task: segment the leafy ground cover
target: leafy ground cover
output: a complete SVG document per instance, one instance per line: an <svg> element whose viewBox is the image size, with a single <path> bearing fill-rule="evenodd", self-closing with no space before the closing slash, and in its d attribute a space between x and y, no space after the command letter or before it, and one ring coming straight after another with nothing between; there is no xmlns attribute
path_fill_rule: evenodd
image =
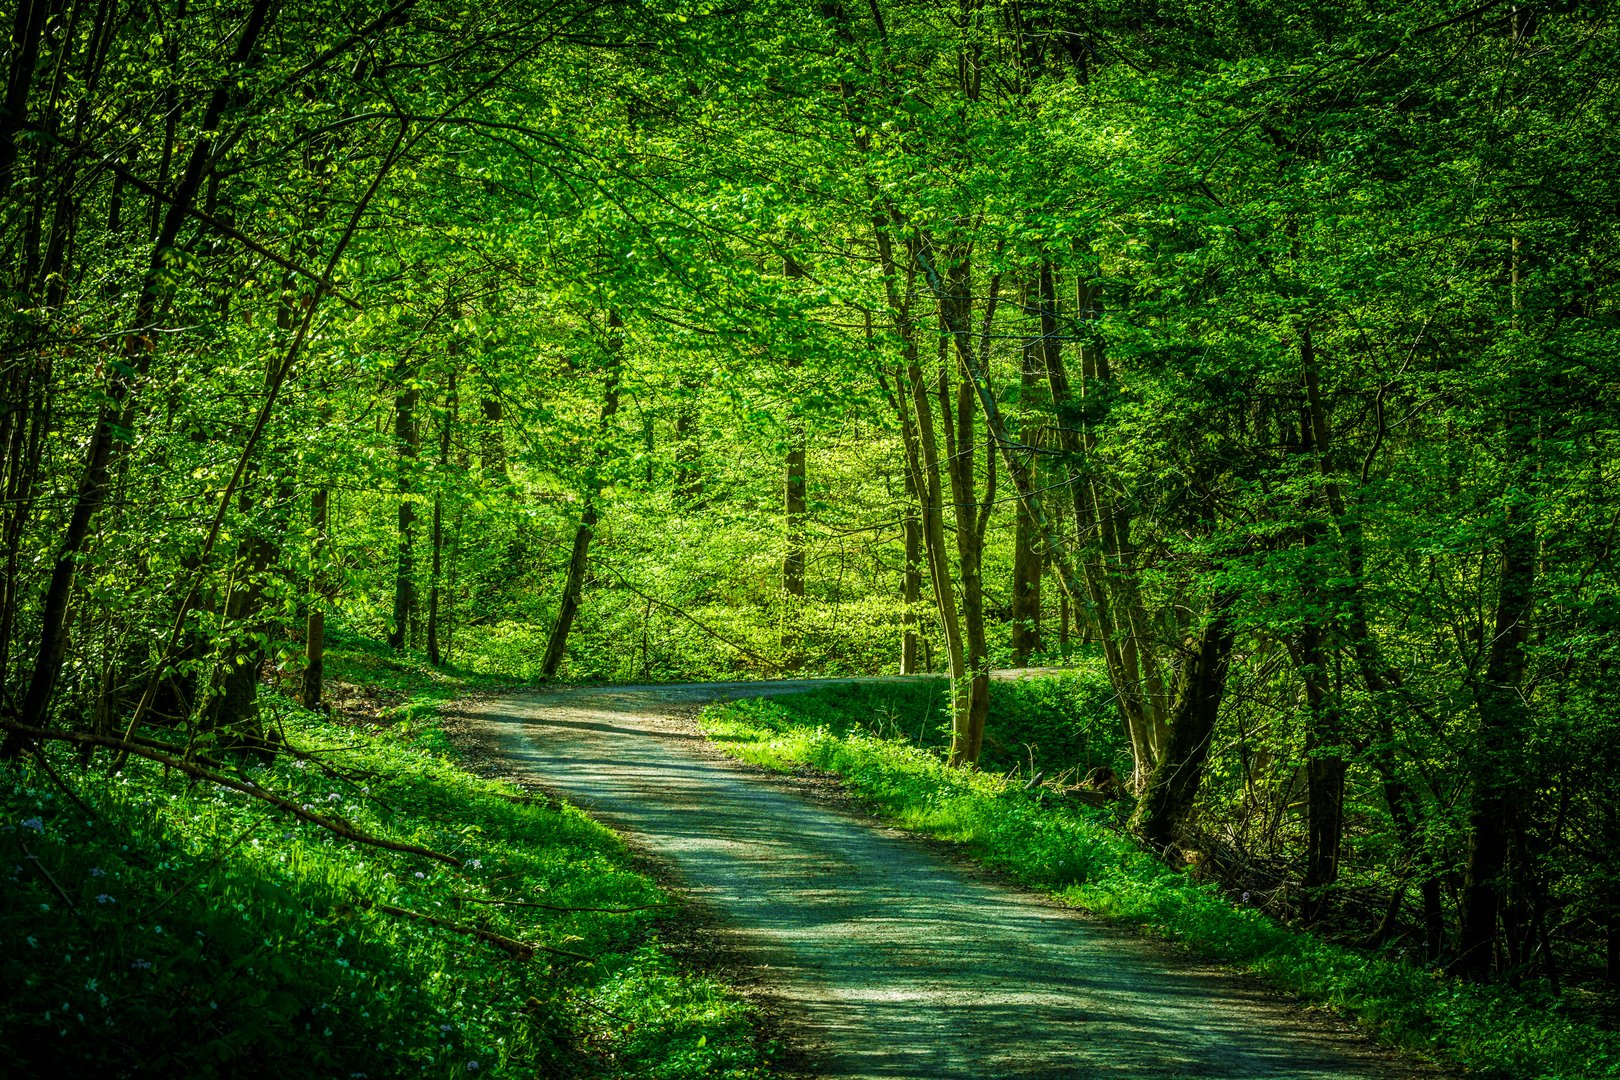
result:
<svg viewBox="0 0 1620 1080"><path fill-rule="evenodd" d="M450 855L455 863L356 843L237 791L133 759L116 775L80 769L65 748L49 752L55 779L35 761L0 771L0 951L0 1036L9 1076L263 1075L281 1078L433 1076L751 1077L763 1073L766 1057L748 1006L711 979L682 969L659 944L658 921L669 899L633 862L617 837L576 810L458 769L436 717L440 702L484 685L395 658L365 641L350 641L330 657L340 709L334 718L312 714L273 694L264 703L295 754L224 770L367 833Z"/></svg>
<svg viewBox="0 0 1620 1080"><path fill-rule="evenodd" d="M1140 849L1123 831L1119 812L1028 789L1014 774L949 768L939 755L942 686L924 682L916 684L849 685L788 697L727 703L706 709L700 722L717 743L745 761L784 771L806 766L834 774L884 818L931 837L960 844L970 856L1066 903L1181 944L1196 953L1258 975L1278 989L1349 1014L1386 1041L1459 1065L1473 1075L1496 1077L1583 1078L1620 1076L1620 1036L1566 1013L1568 1001L1535 988L1473 987L1432 971L1323 941L1244 906ZM992 688L992 727L1004 734L996 754L1011 765L1028 746L1049 746L1061 767L1106 763L1118 749L1106 723L1065 680L1034 680Z"/></svg>

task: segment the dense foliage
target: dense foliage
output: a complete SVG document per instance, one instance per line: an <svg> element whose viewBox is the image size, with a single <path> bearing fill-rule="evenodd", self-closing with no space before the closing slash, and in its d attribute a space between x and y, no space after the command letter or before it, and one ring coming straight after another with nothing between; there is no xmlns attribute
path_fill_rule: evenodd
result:
<svg viewBox="0 0 1620 1080"><path fill-rule="evenodd" d="M871 2L442 3L438 0L189 0L135 4L21 0L10 34L0 126L0 251L8 318L0 347L0 680L10 768L58 743L91 771L160 755L224 770L280 755L262 688L322 708L327 620L440 663L531 678L643 679L930 670L948 675L949 762L967 767L1028 739L989 720L989 669L1094 651L1101 674L1073 691L1110 704L1133 834L1172 861L1211 865L1284 916L1461 977L1531 984L1602 1008L1620 981L1616 528L1620 36L1608 5L1574 0L1385 3ZM1054 774L1077 763L1057 747L1022 746L1026 767Z"/></svg>

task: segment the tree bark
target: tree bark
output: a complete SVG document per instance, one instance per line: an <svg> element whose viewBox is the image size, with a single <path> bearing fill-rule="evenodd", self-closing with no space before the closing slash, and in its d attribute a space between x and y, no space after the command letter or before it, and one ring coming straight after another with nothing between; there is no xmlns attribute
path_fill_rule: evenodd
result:
<svg viewBox="0 0 1620 1080"><path fill-rule="evenodd" d="M504 407L501 397L492 395L481 398L480 405L483 421L479 443L481 468L486 481L493 481L500 487L510 486L505 447L504 424Z"/></svg>
<svg viewBox="0 0 1620 1080"><path fill-rule="evenodd" d="M301 702L306 709L315 710L322 707L324 689L325 605L330 597L330 584L325 566L328 555L328 489L320 486L311 495L311 523L312 541L310 555L310 602L306 617L305 640L306 664L302 678Z"/></svg>
<svg viewBox="0 0 1620 1080"><path fill-rule="evenodd" d="M1509 840L1516 823L1519 786L1513 764L1520 751L1526 709L1519 692L1528 665L1523 646L1534 597L1536 542L1531 510L1522 490L1509 491L1505 507L1495 616L1487 662L1476 689L1480 728L1474 768L1474 788L1469 817L1468 857L1461 897L1458 954L1452 970L1468 978L1483 979L1491 970L1498 922L1509 887L1508 876ZM1531 448L1528 433L1521 430L1517 436L1510 435L1521 481ZM1512 417L1509 425L1518 427L1528 422L1522 417Z"/></svg>
<svg viewBox="0 0 1620 1080"><path fill-rule="evenodd" d="M783 498L786 545L781 576L784 601L781 647L789 670L797 669L803 661L797 654L798 642L797 623L805 592L806 544L805 521L807 509L806 486L807 435L805 421L797 405L790 406L788 446L784 462ZM802 366L802 358L793 353L786 358L791 400L797 403L796 371ZM787 279L800 279L805 271L791 257L784 257L783 273Z"/></svg>
<svg viewBox="0 0 1620 1080"><path fill-rule="evenodd" d="M427 651L430 664L438 667L443 661L439 629L440 615L442 556L444 543L443 514L443 494L436 488L434 499L431 533L431 562L427 630ZM440 440L439 464L442 478L449 468L452 431L457 403L456 394L455 348L451 346L452 366L447 374L445 411Z"/></svg>
<svg viewBox="0 0 1620 1080"><path fill-rule="evenodd" d="M1347 764L1343 754L1342 710L1328 676L1329 590L1320 573L1325 560L1331 567L1331 553L1322 551L1327 529L1318 518L1307 524L1304 539L1306 550L1316 549L1316 556L1306 556L1302 593L1310 612L1299 636L1297 660L1306 691L1308 718L1306 734L1307 816L1307 842L1303 914L1307 924L1319 921L1325 909L1325 891L1337 881L1344 824L1344 795ZM1306 454L1314 456L1316 469L1325 481L1327 513L1342 518L1342 501L1332 478L1330 426L1322 394L1313 337L1309 325L1301 323L1299 347L1306 401L1300 444Z"/></svg>
<svg viewBox="0 0 1620 1080"><path fill-rule="evenodd" d="M1069 656L1071 637L1071 613L1069 596L1066 590L1059 590L1059 610L1060 628L1059 647L1061 655L1065 658Z"/></svg>
<svg viewBox="0 0 1620 1080"><path fill-rule="evenodd" d="M620 393L622 338L616 331L623 325L617 309L610 309L607 318L609 333L606 343L606 369L604 375L604 397L598 420L598 442L593 451L585 480L585 505L574 535L564 588L541 666L542 675L547 678L555 677L566 654L567 639L580 605L587 568L589 547L598 518L597 506L603 484L601 470L605 461L612 420L618 409Z"/></svg>
<svg viewBox="0 0 1620 1080"><path fill-rule="evenodd" d="M702 449L698 428L700 383L694 378L683 376L679 381L679 399L677 405L674 430L674 494L677 502L690 505L701 497L703 485L701 461Z"/></svg>
<svg viewBox="0 0 1620 1080"><path fill-rule="evenodd" d="M12 186L12 176L17 156L17 136L26 123L27 106L50 0L19 0L15 13L9 52L11 57L4 107L0 112L0 197L9 198Z"/></svg>
<svg viewBox="0 0 1620 1080"><path fill-rule="evenodd" d="M1039 544L1039 529L1020 503L1017 509L1015 524L1013 570L1010 611L1012 666L1019 668L1027 666L1031 655L1042 648L1040 623L1042 578L1045 559ZM1027 335L1023 343L1020 382L1021 441L1031 445L1034 413L1032 400L1042 380L1044 369L1041 353L1045 343L1041 332L1041 320L1037 316L1034 334ZM1026 285L1023 306L1025 312L1038 308L1039 292L1038 270L1034 281ZM1032 464L1032 471L1038 473L1038 468Z"/></svg>
<svg viewBox="0 0 1620 1080"><path fill-rule="evenodd" d="M1200 787L1224 691L1234 636L1230 615L1233 597L1225 591L1216 593L1203 625L1185 657L1175 691L1168 742L1148 778L1147 786L1129 822L1132 832L1159 851L1167 851L1180 842L1191 819L1193 804Z"/></svg>
<svg viewBox="0 0 1620 1080"><path fill-rule="evenodd" d="M406 646L416 603L414 575L415 503L413 498L416 480L415 472L419 451L420 432L415 413L419 395L415 382L415 371L406 359L401 359L395 366L396 393L394 434L396 446L397 490L396 563L394 579L392 615L387 641L392 649L401 650Z"/></svg>
<svg viewBox="0 0 1620 1080"><path fill-rule="evenodd" d="M1460 900L1458 951L1451 970L1468 979L1483 980L1492 970L1499 921L1505 913L1507 896L1514 892L1509 865L1509 840L1520 824L1518 819L1519 783L1513 764L1520 751L1527 710L1520 691L1529 659L1523 649L1535 595L1537 541L1531 496L1535 434L1528 379L1522 377L1504 411L1504 460L1509 472L1503 500L1496 610L1485 669L1474 686L1480 731L1474 755L1467 862ZM1519 325L1522 307L1521 237L1514 235L1510 247L1510 306L1514 327ZM1517 37L1520 25L1515 14L1514 31Z"/></svg>
<svg viewBox="0 0 1620 1080"><path fill-rule="evenodd" d="M914 329L907 314L891 300L891 310L899 312L897 327L903 335L904 367L897 371L897 382L905 391L897 397L907 463L919 501L919 517L923 551L938 612L952 694L953 717L963 710L968 694L966 657L947 548L943 511L944 491L939 449L927 381L918 358Z"/></svg>
<svg viewBox="0 0 1620 1080"><path fill-rule="evenodd" d="M922 541L946 651L954 717L962 717L972 707L966 656L943 525L943 483L938 440L934 424L930 389L922 369L913 301L918 271L926 265L928 238L911 228L903 215L869 178L867 187L872 199L872 231L883 276L884 295L892 326L900 342L902 357L896 372L896 401L907 465L919 503ZM871 152L871 138L863 127L861 95L849 79L839 82L856 149L864 156ZM830 0L819 6L843 46L854 48L854 38L844 6ZM943 289L931 281L930 288L936 298L943 296ZM897 256L896 243L904 245L904 261Z"/></svg>
<svg viewBox="0 0 1620 1080"><path fill-rule="evenodd" d="M1060 551L1053 547L1055 533L1042 516L1031 515L1040 525L1058 575L1072 604L1076 623L1083 611L1100 644L1119 713L1133 756L1132 789L1142 792L1163 745L1162 715L1152 711L1153 698L1143 696L1138 661L1139 653L1119 631L1110 577L1103 558L1084 551L1079 558L1079 576L1070 570ZM1043 342L1042 359L1057 421L1058 438L1064 466L1075 472L1068 486L1077 542L1088 549L1094 542L1099 552L1105 547L1103 523L1099 518L1095 486L1089 475L1095 440L1090 434L1083 400L1087 378L1099 375L1097 354L1082 354L1082 392L1074 393L1056 330L1057 301L1053 268L1048 260L1042 264L1039 280ZM1082 321L1093 317L1096 291L1081 284L1077 288L1077 305ZM1027 481L1021 484L1015 471L1014 480L1020 491L1033 488Z"/></svg>
<svg viewBox="0 0 1620 1080"><path fill-rule="evenodd" d="M922 579L922 526L917 510L917 493L911 472L907 469L906 478L907 503L902 507L901 520L905 563L902 576L902 634L900 664L900 675L910 675L918 672L919 610Z"/></svg>
<svg viewBox="0 0 1620 1080"><path fill-rule="evenodd" d="M805 572L806 550L805 518L807 513L806 490L806 448L802 423L791 437L792 441L786 455L784 474L784 516L787 538L787 550L783 561L782 576L783 588L788 596L801 601L805 594Z"/></svg>
<svg viewBox="0 0 1620 1080"><path fill-rule="evenodd" d="M265 749L263 729L257 714L257 695L269 626L262 613L265 580L280 557L282 540L286 532L285 515L294 498L290 474L283 472L274 487L274 503L265 518L255 523L252 519L257 507L252 489L261 472L250 462L243 477L237 506L243 534L225 606L227 621L243 638L238 652L227 640L219 696L207 716L206 727L230 732L258 749ZM299 302L294 300L291 280L285 280L275 322L283 335L292 331ZM273 359L266 364L264 387L268 394L276 379L278 363Z"/></svg>
<svg viewBox="0 0 1620 1080"><path fill-rule="evenodd" d="M1124 693L1141 729L1140 738L1154 760L1167 740L1165 690L1150 622L1142 601L1137 577L1129 511L1101 484L1099 470L1088 467L1086 476L1092 516L1096 522L1101 557L1099 571L1103 585L1111 595L1108 611L1112 621L1110 631L1116 641ZM1093 456L1096 440L1091 431L1105 416L1113 381L1102 343L1092 336L1080 344L1081 374L1080 398L1084 399L1082 444L1088 456ZM1095 325L1102 308L1101 287L1094 281L1081 280L1076 283L1076 312L1084 325Z"/></svg>
<svg viewBox="0 0 1620 1080"><path fill-rule="evenodd" d="M1315 447L1329 513L1335 525L1345 564L1342 587L1336 592L1346 614L1344 632L1363 684L1372 699L1381 737L1371 745L1370 762L1379 775L1385 798L1409 874L1417 876L1424 929L1424 958L1432 962L1442 954L1445 938L1445 924L1439 878L1424 848L1423 809L1416 792L1402 776L1395 754L1396 726L1392 715L1397 709L1420 715L1425 711L1415 703L1400 669L1384 662L1372 633L1363 584L1365 569L1364 542L1359 510L1347 507L1339 471L1332 458L1334 445L1321 391L1318 365L1309 325L1300 326L1308 432ZM1381 415L1381 397L1375 400L1375 415ZM1379 941L1382 928L1373 935Z"/></svg>
<svg viewBox="0 0 1620 1080"><path fill-rule="evenodd" d="M1319 920L1325 908L1324 891L1337 881L1342 837L1344 792L1347 764L1341 753L1340 709L1330 688L1321 626L1315 620L1308 622L1301 636L1299 648L1300 673L1305 684L1309 718L1306 735L1307 815L1306 869L1303 878L1305 920L1310 924Z"/></svg>
<svg viewBox="0 0 1620 1080"><path fill-rule="evenodd" d="M959 695L953 721L951 764L974 765L982 750L989 700L988 648L985 632L982 567L984 540L995 493L996 464L993 449L986 462L986 495L982 505L976 495L975 458L977 404L973 361L962 355L964 348L971 354L972 344L961 332L971 320L971 266L966 252L959 252L953 260L943 292L939 296L941 329L938 386L941 425L946 432L947 470L950 479L961 590L961 615L964 632L966 692ZM994 284L986 304L982 341L987 347L996 304Z"/></svg>
<svg viewBox="0 0 1620 1080"><path fill-rule="evenodd" d="M35 363L19 363L10 374L4 483L2 489L8 509L4 526L5 574L0 583L0 687L8 687L10 675L9 659L22 593L20 578L23 535L33 508L41 470L44 437L50 426L47 387L50 383L48 362L42 358Z"/></svg>

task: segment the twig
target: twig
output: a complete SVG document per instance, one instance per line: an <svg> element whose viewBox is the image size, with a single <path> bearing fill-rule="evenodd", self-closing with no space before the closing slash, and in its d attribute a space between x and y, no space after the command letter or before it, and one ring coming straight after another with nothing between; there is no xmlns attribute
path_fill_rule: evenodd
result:
<svg viewBox="0 0 1620 1080"><path fill-rule="evenodd" d="M629 1018L582 997L577 997L570 1000L580 1005L594 1010L615 1020L626 1023L630 1023Z"/></svg>
<svg viewBox="0 0 1620 1080"><path fill-rule="evenodd" d="M88 929L90 928L88 921L65 891L34 854L29 851L26 845L21 845L26 859L32 863L35 868L61 899L78 921Z"/></svg>
<svg viewBox="0 0 1620 1080"><path fill-rule="evenodd" d="M71 788L50 763L41 748L35 746L34 751L35 760L47 774L88 817L93 820L100 820L99 815Z"/></svg>
<svg viewBox="0 0 1620 1080"><path fill-rule="evenodd" d="M221 862L229 852L233 850L270 818L268 813L253 822L225 847L219 851L215 858L200 869L165 898L136 918L137 923L143 922L159 912L172 901L188 889Z"/></svg>
<svg viewBox="0 0 1620 1080"><path fill-rule="evenodd" d="M730 639L708 626L686 611L674 605L647 594L632 585L623 573L610 565L602 564L599 568L613 574L625 589L645 601L686 619L705 633L735 650L761 663L771 670L776 670L777 666L774 662L748 647Z"/></svg>
<svg viewBox="0 0 1620 1080"><path fill-rule="evenodd" d="M580 953L533 943L526 943L481 928L468 926L423 913L371 901L361 901L361 907L368 909L375 909L391 915L418 920L482 940L498 946L520 960L529 960L536 951L588 961L595 958Z"/></svg>
<svg viewBox="0 0 1620 1080"><path fill-rule="evenodd" d="M309 762L315 764L322 774L330 779L347 784L358 792L361 797L374 801L391 815L398 813L397 808L381 798L373 794L354 777L318 759L315 755L292 746L283 736L281 747L296 760ZM375 770L359 770L357 774L364 779L374 779L382 774Z"/></svg>
<svg viewBox="0 0 1620 1080"><path fill-rule="evenodd" d="M508 794L502 793L499 797L508 802L521 805L537 805L547 808L554 806L556 802L551 797L542 795L530 795Z"/></svg>
<svg viewBox="0 0 1620 1080"><path fill-rule="evenodd" d="M665 903L653 904L634 907L574 907L515 900L488 899L463 896L455 896L457 902L466 903L534 908L564 913L587 912L625 914L667 908L674 905Z"/></svg>
<svg viewBox="0 0 1620 1080"><path fill-rule="evenodd" d="M160 753L142 744L115 737L87 733L57 732L0 720L0 727L32 739L46 739L111 748L164 765L200 780L206 780L251 796L283 809L299 819L318 826L354 842L408 854L415 854L460 868L463 864L458 858L435 850L371 835L357 829L341 819L331 818L308 811L295 801L270 791L251 781L246 781L211 771L178 757Z"/></svg>

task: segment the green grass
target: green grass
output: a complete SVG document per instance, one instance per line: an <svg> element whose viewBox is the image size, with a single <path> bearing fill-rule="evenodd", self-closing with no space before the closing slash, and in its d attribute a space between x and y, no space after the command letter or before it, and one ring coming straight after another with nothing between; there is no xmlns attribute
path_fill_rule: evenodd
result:
<svg viewBox="0 0 1620 1080"><path fill-rule="evenodd" d="M936 740L939 686L843 686L801 695L712 706L701 717L705 730L732 755L782 771L804 765L835 774L881 816L913 831L960 844L970 856L1068 904L1179 943L1194 953L1255 973L1276 988L1343 1011L1389 1043L1436 1056L1483 1077L1620 1078L1620 1036L1562 1015L1560 999L1535 992L1475 987L1400 963L1331 944L1278 923L1165 866L1122 834L1118 812L1054 799L991 772L949 769L934 746L916 746L911 739L922 729L925 743ZM1083 765L1086 751L1100 764L1115 748L1105 724L1087 722L1072 705L1057 709L1044 732L1034 712L1052 689L1024 683L993 688L992 715L1001 730L1021 730L1026 742L1062 744L1071 761L1059 755L1057 766ZM1083 684L1070 697L1084 701ZM1003 743L1002 760L1016 755Z"/></svg>
<svg viewBox="0 0 1620 1080"><path fill-rule="evenodd" d="M648 908L669 898L639 871L616 836L572 808L526 797L507 784L474 777L456 766L436 720L438 704L470 689L467 683L352 641L332 657L334 682L362 685L388 704L381 724L358 725L313 715L272 694L264 704L292 744L315 758L242 768L240 774L370 833L450 853L462 867L355 844L238 793L135 760L117 776L79 769L65 750L52 750L52 762L93 813L90 817L35 764L0 768L0 953L0 1037L7 1075L48 1077L193 1076L355 1077L456 1076L750 1077L764 1074L766 1056L750 1008L718 984L679 966L658 942L660 908L620 914L466 903L468 899L518 899L564 908ZM447 927L382 912L383 904L590 959L542 951L527 961Z"/></svg>

